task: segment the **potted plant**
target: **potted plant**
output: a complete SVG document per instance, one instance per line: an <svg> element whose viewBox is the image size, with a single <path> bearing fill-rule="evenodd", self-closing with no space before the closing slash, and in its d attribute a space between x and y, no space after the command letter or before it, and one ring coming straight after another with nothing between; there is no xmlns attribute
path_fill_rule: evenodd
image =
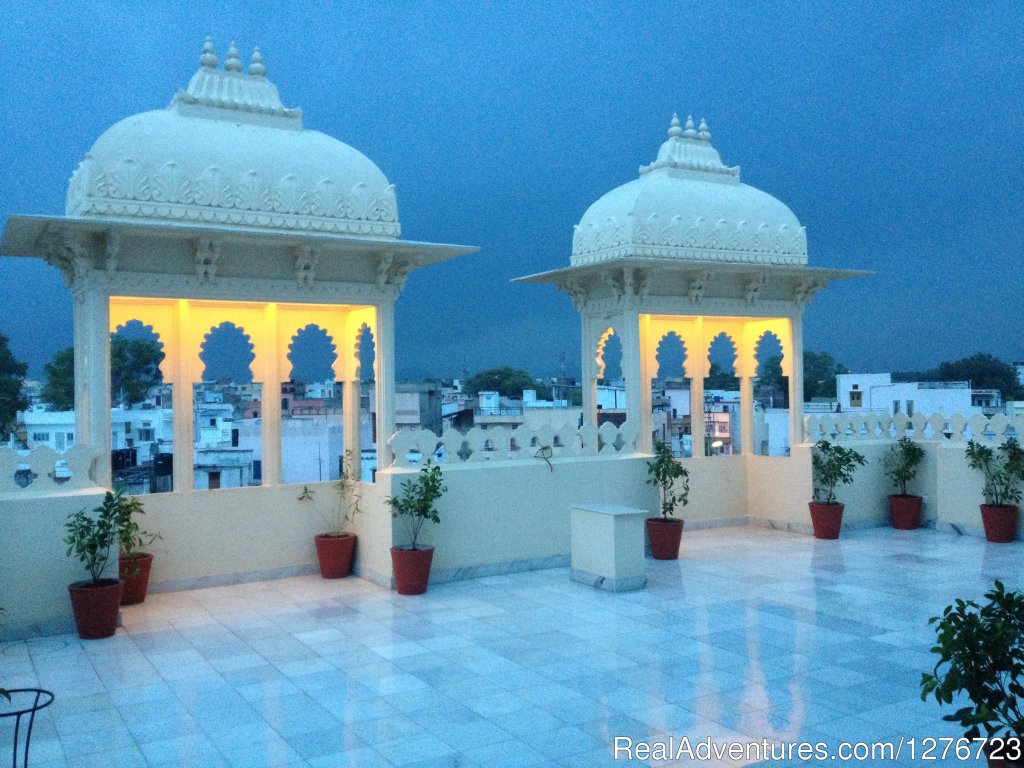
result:
<svg viewBox="0 0 1024 768"><path fill-rule="evenodd" d="M347 577L351 572L357 536L346 529L361 510L359 505L361 498L357 493L358 481L349 450L345 455L342 474L334 486L338 496L337 503L332 505L329 513L321 513L330 528L329 532L317 534L314 539L322 578L328 579ZM303 495L312 495L307 489Z"/></svg>
<svg viewBox="0 0 1024 768"><path fill-rule="evenodd" d="M163 538L158 534L152 534L141 530L135 518L145 513L140 499L134 496L125 496L119 488L112 495L117 511L117 519L119 550L119 576L124 585L120 605L134 605L144 601L147 593L153 558L152 554L140 550L154 541Z"/></svg>
<svg viewBox="0 0 1024 768"><path fill-rule="evenodd" d="M659 441L654 445L654 458L647 462L648 484L656 487L659 491L661 516L648 518L645 523L653 558L661 560L673 560L678 558L682 531L684 526L684 521L674 517L675 508L687 505L689 492L688 471L674 457L669 445Z"/></svg>
<svg viewBox="0 0 1024 768"><path fill-rule="evenodd" d="M888 495L888 501L894 528L902 530L916 529L920 523L923 500L921 496L907 494L907 484L916 477L919 465L925 456L923 448L909 437L902 437L881 457L885 474L898 489L900 493Z"/></svg>
<svg viewBox="0 0 1024 768"><path fill-rule="evenodd" d="M941 704L950 704L962 693L972 703L942 718L947 721L958 722L965 727L966 739L987 738L986 752L990 766L1024 766L1024 757L1021 753L1021 740L1024 735L1024 711L1020 698L1024 688L1024 594L1006 591L1002 582L996 581L993 588L984 595L988 602L983 605L959 599L945 608L942 617L932 617L928 623L936 625L937 643L931 650L940 656L932 673L921 675L921 698L926 701L930 694Z"/></svg>
<svg viewBox="0 0 1024 768"><path fill-rule="evenodd" d="M969 441L965 453L970 468L983 471L984 478L983 493L985 501L980 508L986 539L991 542L1006 543L1015 540L1021 493L1020 485L1024 478L1024 451L1015 438L1011 438L994 450L973 440Z"/></svg>
<svg viewBox="0 0 1024 768"><path fill-rule="evenodd" d="M401 485L402 491L400 496L390 496L385 500L392 509L393 517L404 521L411 538L410 545L391 547L391 553L396 589L399 594L406 595L423 594L427 588L434 547L418 547L419 533L424 523L429 520L436 524L440 522L436 503L446 491L440 466L429 460L414 479L407 480Z"/></svg>
<svg viewBox="0 0 1024 768"><path fill-rule="evenodd" d="M81 639L98 639L112 636L115 632L123 585L120 580L101 578L108 563L111 550L118 542L118 515L119 505L113 493L107 491L101 505L94 510L96 516L91 516L83 509L69 516L65 524L66 534L67 557L76 556L84 565L91 578L68 585L76 626Z"/></svg>
<svg viewBox="0 0 1024 768"><path fill-rule="evenodd" d="M851 449L822 440L813 446L812 456L813 500L809 505L815 539L838 539L840 531L844 506L836 500L835 490L838 484L851 484L856 467L866 464L865 456Z"/></svg>

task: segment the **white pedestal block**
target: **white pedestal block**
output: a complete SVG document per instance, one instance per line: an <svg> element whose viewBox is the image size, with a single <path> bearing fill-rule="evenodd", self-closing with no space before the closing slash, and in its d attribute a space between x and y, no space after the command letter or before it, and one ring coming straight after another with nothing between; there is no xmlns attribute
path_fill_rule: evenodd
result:
<svg viewBox="0 0 1024 768"><path fill-rule="evenodd" d="M571 507L571 579L603 590L618 592L640 589L646 586L645 543L644 520L651 515L647 510L607 504L581 504Z"/></svg>

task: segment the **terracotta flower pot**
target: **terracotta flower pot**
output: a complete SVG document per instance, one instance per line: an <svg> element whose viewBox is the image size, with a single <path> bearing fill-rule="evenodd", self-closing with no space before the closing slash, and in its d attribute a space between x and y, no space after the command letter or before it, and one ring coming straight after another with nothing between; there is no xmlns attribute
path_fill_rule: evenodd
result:
<svg viewBox="0 0 1024 768"><path fill-rule="evenodd" d="M132 605L142 603L146 597L153 559L153 555L148 553L139 553L129 558L119 560L119 576L124 585L121 600L121 605Z"/></svg>
<svg viewBox="0 0 1024 768"><path fill-rule="evenodd" d="M322 534L315 536L315 544L322 578L329 579L346 577L350 574L354 553L357 538L355 534L344 533L340 535Z"/></svg>
<svg viewBox="0 0 1024 768"><path fill-rule="evenodd" d="M684 525L684 521L680 519L659 517L646 519L645 523L648 539L650 543L652 558L659 560L673 560L678 559L681 537Z"/></svg>
<svg viewBox="0 0 1024 768"><path fill-rule="evenodd" d="M840 503L822 503L810 502L809 507L814 535L816 539L838 539L840 534L844 505Z"/></svg>
<svg viewBox="0 0 1024 768"><path fill-rule="evenodd" d="M77 630L81 639L99 639L109 637L115 634L123 586L121 581L112 579L102 579L95 586L91 580L73 583L68 587Z"/></svg>
<svg viewBox="0 0 1024 768"><path fill-rule="evenodd" d="M923 500L921 496L911 495L901 495L895 494L888 496L888 500L894 528L901 530L912 530L918 528L920 523Z"/></svg>
<svg viewBox="0 0 1024 768"><path fill-rule="evenodd" d="M997 543L1006 543L1014 541L1016 537L1017 525L1019 510L1016 505L980 505L982 519L987 541Z"/></svg>
<svg viewBox="0 0 1024 768"><path fill-rule="evenodd" d="M429 547L415 550L391 548L391 553L396 591L402 595L416 595L426 593L434 549Z"/></svg>

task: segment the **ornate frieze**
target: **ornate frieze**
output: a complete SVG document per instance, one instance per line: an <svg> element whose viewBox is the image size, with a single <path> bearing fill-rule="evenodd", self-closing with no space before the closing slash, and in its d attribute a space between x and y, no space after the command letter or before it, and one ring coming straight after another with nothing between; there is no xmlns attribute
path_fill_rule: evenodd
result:
<svg viewBox="0 0 1024 768"><path fill-rule="evenodd" d="M374 193L361 181L346 190L331 179L323 178L313 187L306 187L291 173L275 179L264 178L253 169L234 177L214 164L192 176L173 160L155 166L126 156L112 167L102 165L88 154L72 175L68 192L67 211L70 216L123 216L199 223L231 224L264 228L293 229L316 232L396 237L400 235L394 184Z"/></svg>

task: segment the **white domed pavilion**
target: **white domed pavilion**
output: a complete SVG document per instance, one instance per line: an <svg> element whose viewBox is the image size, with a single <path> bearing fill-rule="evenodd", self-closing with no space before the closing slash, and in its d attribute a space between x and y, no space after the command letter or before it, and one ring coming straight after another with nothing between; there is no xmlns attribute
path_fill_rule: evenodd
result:
<svg viewBox="0 0 1024 768"><path fill-rule="evenodd" d="M75 318L76 439L110 455L110 333L133 319L152 329L166 354L161 366L164 382L174 385L174 491L193 489L193 384L202 381L201 349L208 332L226 320L243 330L252 346L251 377L262 384L263 484L281 483L281 383L290 377L289 343L300 328L318 325L337 349L333 375L343 385L345 447L359 457L359 340L368 329L375 344L376 438L382 467L388 465L387 440L394 431L393 319L395 302L411 270L477 249L401 240L395 188L376 164L354 148L330 136L304 128L301 110L284 106L257 48L245 68L233 43L221 68L211 40L206 38L197 72L166 108L126 117L101 134L70 178L65 216L9 216L0 251L6 255L40 257L60 269L73 295ZM110 462L98 462L96 481L110 485Z"/></svg>
<svg viewBox="0 0 1024 768"><path fill-rule="evenodd" d="M736 351L736 374L740 381L742 454L752 454L752 381L757 374L756 347L766 333L775 336L783 351L782 373L789 377L790 433L798 443L802 420L802 313L814 294L832 280L867 274L862 272L809 268L806 234L795 214L778 199L740 181L740 168L726 166L711 143L711 132L703 119L697 128L689 117L683 127L675 115L654 162L639 169L639 177L608 192L589 207L574 230L570 267L521 278L525 282L553 283L571 297L582 318L583 406L592 424L597 420L596 386L604 371L603 352L606 339L617 334L623 347L622 371L626 384L626 421L635 425L638 449L648 452L652 448L651 381L658 369L658 344L671 332L681 339L686 355L685 376L690 379L690 414L704 412L704 380L710 370L709 346L721 333L728 337ZM693 456L705 455L704 421L695 417L692 421Z"/></svg>

